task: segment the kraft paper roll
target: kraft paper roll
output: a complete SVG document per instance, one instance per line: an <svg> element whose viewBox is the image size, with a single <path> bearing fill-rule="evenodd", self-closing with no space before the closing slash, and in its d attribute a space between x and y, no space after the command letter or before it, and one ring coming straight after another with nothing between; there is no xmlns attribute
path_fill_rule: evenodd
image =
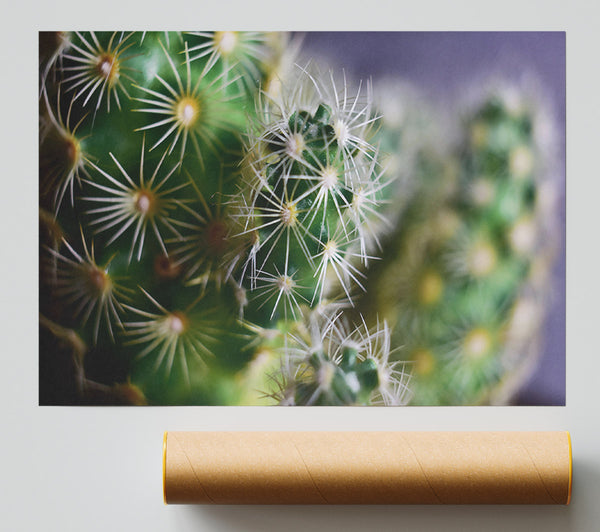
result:
<svg viewBox="0 0 600 532"><path fill-rule="evenodd" d="M568 432L167 432L164 438L163 465L164 503L221 504L568 504L570 500L572 469L570 436Z"/></svg>

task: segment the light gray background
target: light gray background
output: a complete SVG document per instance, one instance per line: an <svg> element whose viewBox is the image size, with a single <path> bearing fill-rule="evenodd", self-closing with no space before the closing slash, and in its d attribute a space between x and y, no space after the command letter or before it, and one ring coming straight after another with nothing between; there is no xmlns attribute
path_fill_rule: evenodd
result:
<svg viewBox="0 0 600 532"><path fill-rule="evenodd" d="M567 11L559 1L531 2L506 0L485 5L475 1L425 1L404 5L394 2L367 3L363 1L237 2L206 7L206 2L189 4L180 0L132 5L110 0L85 8L81 2L67 1L39 7L29 0L13 4L2 20L1 42L2 148L0 215L2 302L0 314L2 364L0 374L2 425L1 446L0 529L10 531L238 531L375 530L464 531L596 531L600 529L600 445L598 385L600 374L600 354L597 341L600 292L597 207L600 196L598 166L600 110L599 95L597 11L575 0ZM84 28L115 28L133 29L194 27L254 29L441 30L567 30L567 407L540 407L280 409L276 408L62 408L37 406L37 172L36 168L37 122L37 33L39 29ZM161 483L162 432L167 430L571 430L574 450L573 503L568 507L399 507L164 507L162 502Z"/></svg>

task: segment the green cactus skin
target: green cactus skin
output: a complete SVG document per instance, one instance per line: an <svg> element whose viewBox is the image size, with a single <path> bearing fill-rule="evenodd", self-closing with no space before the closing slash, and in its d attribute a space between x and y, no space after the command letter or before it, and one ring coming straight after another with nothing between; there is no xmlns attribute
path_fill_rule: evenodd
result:
<svg viewBox="0 0 600 532"><path fill-rule="evenodd" d="M539 286L541 271L547 269L552 239L546 220L549 214L541 199L545 187L543 162L547 156L536 143L537 111L521 94L518 107L510 103L519 92L513 89L511 100L500 91L492 92L464 121L462 140L452 155L432 156L432 151L425 147L419 153L414 193L401 216L395 233L384 246L383 260L369 269L367 291L358 309L366 316L377 315L388 320L394 329L392 345L403 345L400 356L412 361L412 405L456 405L494 402L497 392L532 355L544 311L546 286Z"/></svg>
<svg viewBox="0 0 600 532"><path fill-rule="evenodd" d="M78 362L80 402L104 386L110 402L110 388L118 384L142 391L147 401L162 404L235 402L234 376L252 356L242 348L247 342L247 330L237 321L239 288L233 281L225 259L234 247L222 205L224 197L235 192L235 175L243 154L242 136L260 84L276 68L277 40L265 34L209 33L77 33L41 34L40 43L54 42L54 48L41 53L40 154L41 286L41 313L46 324L40 352L46 352L45 336L64 329L81 339L85 354Z"/></svg>
<svg viewBox="0 0 600 532"><path fill-rule="evenodd" d="M354 292L362 288L363 278L355 262L367 263L368 218L377 211L384 186L375 148L369 141L374 120L367 91L360 87L354 96L330 79L325 82L302 70L290 91L278 76L288 58L284 35L225 32L181 33L67 32L40 35L40 327L40 358L45 369L40 378L41 403L61 387L60 376L73 383L67 394L71 402L178 404L236 404L250 397L247 387L259 353L270 347L258 331L275 331L277 357L286 359L290 332L301 324L306 307L319 308L327 298L353 304ZM61 369L52 365L52 355L62 345Z"/></svg>

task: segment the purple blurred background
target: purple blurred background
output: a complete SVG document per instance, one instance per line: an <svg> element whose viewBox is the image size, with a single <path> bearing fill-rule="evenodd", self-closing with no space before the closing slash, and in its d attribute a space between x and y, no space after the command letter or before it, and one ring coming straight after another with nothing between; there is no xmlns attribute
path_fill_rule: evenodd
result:
<svg viewBox="0 0 600 532"><path fill-rule="evenodd" d="M554 273L555 279L552 305L546 318L544 341L538 367L517 396L514 404L525 405L565 405L565 168L566 88L565 32L309 32L304 34L302 53L328 58L336 68L343 69L353 77L378 79L395 76L412 83L432 102L445 107L455 105L466 90L492 76L514 81L530 76L537 80L552 108L552 115L558 129L557 173L562 183L559 216L561 231L558 255Z"/></svg>

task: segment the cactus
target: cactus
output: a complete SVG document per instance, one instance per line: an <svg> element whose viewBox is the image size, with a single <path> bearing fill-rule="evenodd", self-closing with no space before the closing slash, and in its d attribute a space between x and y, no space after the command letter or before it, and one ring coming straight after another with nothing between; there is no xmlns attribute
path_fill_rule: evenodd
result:
<svg viewBox="0 0 600 532"><path fill-rule="evenodd" d="M410 373L405 362L393 361L396 349L391 348L391 332L386 323L378 323L369 329L364 320L357 327L339 313L326 317L314 313L305 319L306 327L300 327L292 336L285 365L278 374L277 388L273 395L281 405L381 405L394 406L406 404L410 398Z"/></svg>
<svg viewBox="0 0 600 532"><path fill-rule="evenodd" d="M555 186L546 176L548 154L538 135L546 125L540 109L520 89L497 88L485 94L462 121L460 140L449 152L435 155L426 147L422 147L414 180L415 191L400 219L397 230L387 243L382 262L371 267L366 294L360 306L365 315L377 314L386 318L394 327L393 344L404 346L402 356L412 361L413 404L477 404L497 401L502 388L509 385L512 375L519 372L536 353L536 344L548 295L548 276L556 227L548 224L554 204L548 201L548 190Z"/></svg>
<svg viewBox="0 0 600 532"><path fill-rule="evenodd" d="M104 401L161 404L235 404L247 397L257 353L269 346L265 338L275 338L277 357L288 350L293 334L309 311L331 300L353 306L354 292L363 288L363 274L355 262L367 264L369 243L373 236L368 221L379 208L383 184L376 147L369 142L375 118L370 107L369 90L360 85L354 94L330 77L300 69L290 88L277 74L286 70L290 52L284 36L259 33L211 32L169 33L77 32L40 35L40 312L40 359L51 371L41 374L41 395L60 384L62 366L72 402ZM374 356L358 354L354 364L371 365ZM56 356L57 344L62 345L62 357ZM379 387L371 375L370 390Z"/></svg>
<svg viewBox="0 0 600 532"><path fill-rule="evenodd" d="M428 112L413 89L388 83L386 95L373 104L371 83L359 83L313 66L291 66L300 46L285 35L256 32L67 32L40 34L40 402L88 404L188 404L389 405L416 404L475 404L495 401L512 374L533 356L546 298L554 228L548 225L553 186L544 176L547 151L539 145L539 112L517 91L493 91L464 117L458 143L446 142L436 113Z"/></svg>

